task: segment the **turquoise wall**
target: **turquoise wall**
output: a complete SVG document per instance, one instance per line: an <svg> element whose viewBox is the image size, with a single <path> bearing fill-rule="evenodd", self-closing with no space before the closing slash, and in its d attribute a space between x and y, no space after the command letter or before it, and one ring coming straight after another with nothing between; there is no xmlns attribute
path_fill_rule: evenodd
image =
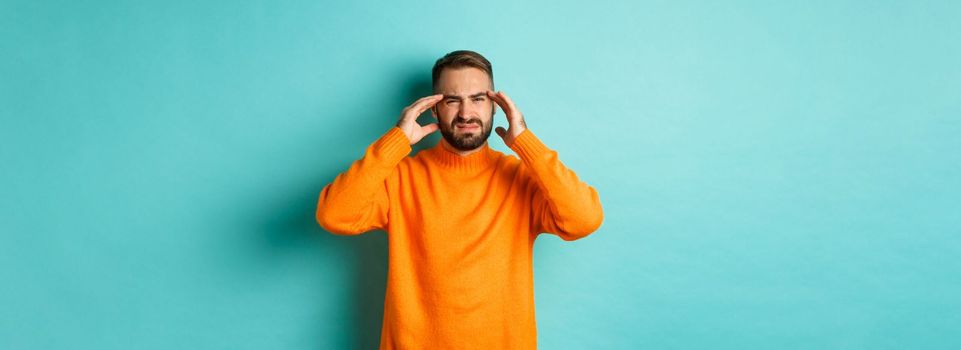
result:
<svg viewBox="0 0 961 350"><path fill-rule="evenodd" d="M435 59L452 49L475 49L493 60L497 86L516 101L532 130L601 195L605 224L590 237L572 243L541 235L535 250L536 305L541 349L958 349L961 343L961 101L961 3L953 1L641 2L541 2L329 3L305 1L6 1L0 2L0 211L0 349L366 349L378 343L386 274L386 236L380 232L354 237L331 236L313 218L318 192L395 122L402 108L430 91L429 71ZM511 153L494 134L492 147Z"/></svg>

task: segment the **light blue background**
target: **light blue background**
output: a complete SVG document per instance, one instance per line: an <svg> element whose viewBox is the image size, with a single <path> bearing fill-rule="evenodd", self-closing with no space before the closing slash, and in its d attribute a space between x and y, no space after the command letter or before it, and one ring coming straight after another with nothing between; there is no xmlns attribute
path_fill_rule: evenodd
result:
<svg viewBox="0 0 961 350"><path fill-rule="evenodd" d="M375 347L379 337L386 273L386 236L381 232L354 237L330 236L313 221L317 193L394 123L402 107L430 92L430 68L437 57L456 49L475 49L493 60L496 85L518 102L530 128L584 180L598 189L606 212L603 226L590 237L572 243L541 235L534 252L539 343L543 349L953 349L961 348L961 20L961 2L888 1L598 2L539 2L332 3L301 1L4 1L0 3L0 182L0 349L346 349ZM494 133L490 144L510 153Z"/></svg>

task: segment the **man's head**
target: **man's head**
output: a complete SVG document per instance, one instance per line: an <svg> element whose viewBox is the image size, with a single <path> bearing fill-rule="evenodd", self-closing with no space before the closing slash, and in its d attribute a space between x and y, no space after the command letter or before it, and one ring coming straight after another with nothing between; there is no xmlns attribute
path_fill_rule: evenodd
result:
<svg viewBox="0 0 961 350"><path fill-rule="evenodd" d="M469 151L483 145L491 134L495 105L485 93L494 89L492 68L490 62L478 53L466 50L457 50L449 53L436 61L432 71L434 94L444 94L443 99L431 108L433 116L437 118L440 130L446 142L458 150Z"/></svg>

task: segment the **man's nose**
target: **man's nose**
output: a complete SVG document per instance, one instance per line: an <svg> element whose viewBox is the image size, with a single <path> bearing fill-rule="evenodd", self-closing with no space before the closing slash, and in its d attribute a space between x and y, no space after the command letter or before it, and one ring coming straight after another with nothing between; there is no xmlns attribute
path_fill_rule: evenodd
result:
<svg viewBox="0 0 961 350"><path fill-rule="evenodd" d="M465 118L470 116L473 115L473 110L474 108L471 103L470 103L466 101L459 104L458 112L458 116L463 117Z"/></svg>

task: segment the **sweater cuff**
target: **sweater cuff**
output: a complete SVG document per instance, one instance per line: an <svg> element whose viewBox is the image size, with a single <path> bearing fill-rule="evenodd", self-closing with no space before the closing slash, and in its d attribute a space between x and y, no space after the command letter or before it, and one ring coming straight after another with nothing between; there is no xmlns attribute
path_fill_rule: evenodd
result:
<svg viewBox="0 0 961 350"><path fill-rule="evenodd" d="M540 158L545 154L551 151L548 147L541 142L529 129L525 129L522 133L515 138L510 148L515 151L522 160L528 160L532 161Z"/></svg>
<svg viewBox="0 0 961 350"><path fill-rule="evenodd" d="M374 148L378 154L387 159L401 159L406 156L411 152L412 148L409 140L402 130L398 127L394 126L379 138L375 144Z"/></svg>

